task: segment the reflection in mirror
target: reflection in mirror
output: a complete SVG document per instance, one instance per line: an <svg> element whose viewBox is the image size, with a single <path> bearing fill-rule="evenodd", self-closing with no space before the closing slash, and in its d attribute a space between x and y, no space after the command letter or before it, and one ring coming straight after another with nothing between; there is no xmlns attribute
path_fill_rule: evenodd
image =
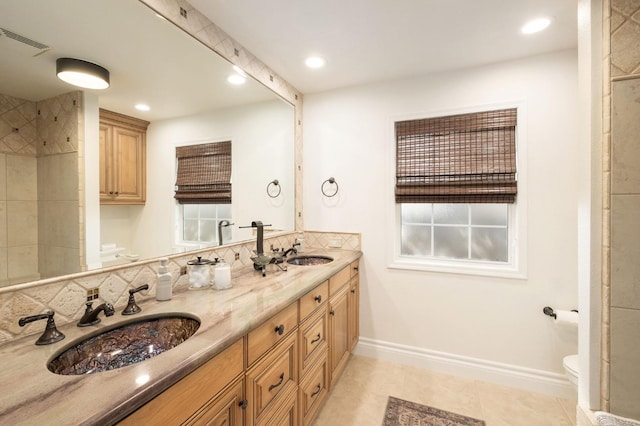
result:
<svg viewBox="0 0 640 426"><path fill-rule="evenodd" d="M256 219L271 224L273 232L294 230L293 107L250 77L244 85L231 86L226 78L235 72L232 65L141 3L127 0L58 0L54 2L23 0L0 3L0 16L12 16L10 21L0 23L4 31L0 39L0 140L0 230L0 267L0 285L8 285L218 245L220 228L224 244L251 239L251 230L238 229ZM146 202L141 205L99 205L99 108L149 121L146 136ZM228 141L232 141L232 204L221 207L203 206L202 213L186 210L174 200L177 146ZM81 90L56 79L55 62L58 57L74 57L97 63L111 71L111 87L103 91ZM188 233L195 214L208 232L198 242ZM267 185L277 178L283 192L273 199L266 191ZM13 33L38 43L27 44L4 35ZM143 101L152 108L147 112L136 111L133 106ZM235 225L217 227L222 219Z"/></svg>

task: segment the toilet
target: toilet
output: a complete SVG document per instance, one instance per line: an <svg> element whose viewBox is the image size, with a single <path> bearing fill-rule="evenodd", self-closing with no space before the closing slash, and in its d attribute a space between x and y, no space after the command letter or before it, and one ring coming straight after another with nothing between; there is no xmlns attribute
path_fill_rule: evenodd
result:
<svg viewBox="0 0 640 426"><path fill-rule="evenodd" d="M569 379L577 390L578 385L579 363L579 358L577 354L572 355L568 355L563 358L563 365L565 369L567 375Z"/></svg>

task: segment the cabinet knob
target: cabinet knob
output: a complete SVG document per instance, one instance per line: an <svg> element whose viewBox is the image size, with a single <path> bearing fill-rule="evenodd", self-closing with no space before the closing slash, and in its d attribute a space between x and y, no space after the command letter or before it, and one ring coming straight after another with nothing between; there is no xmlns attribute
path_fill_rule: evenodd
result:
<svg viewBox="0 0 640 426"><path fill-rule="evenodd" d="M334 310L330 310L329 313L331 315L335 315L335 311Z"/></svg>
<svg viewBox="0 0 640 426"><path fill-rule="evenodd" d="M356 289L354 288L355 289L351 289L351 293L354 294L356 293Z"/></svg>
<svg viewBox="0 0 640 426"><path fill-rule="evenodd" d="M355 270L353 271L357 271L355 272L359 271L359 267L357 266L356 265L353 269Z"/></svg>
<svg viewBox="0 0 640 426"><path fill-rule="evenodd" d="M275 327L275 332L279 335L283 335L285 328L283 324L279 325L280 326Z"/></svg>
<svg viewBox="0 0 640 426"><path fill-rule="evenodd" d="M240 401L238 405L243 409L246 409L248 405L248 400L244 399Z"/></svg>
<svg viewBox="0 0 640 426"><path fill-rule="evenodd" d="M317 303L321 303L322 299L322 296L321 295L317 295L314 299Z"/></svg>
<svg viewBox="0 0 640 426"><path fill-rule="evenodd" d="M113 195L115 193L113 191L109 191L109 195Z"/></svg>

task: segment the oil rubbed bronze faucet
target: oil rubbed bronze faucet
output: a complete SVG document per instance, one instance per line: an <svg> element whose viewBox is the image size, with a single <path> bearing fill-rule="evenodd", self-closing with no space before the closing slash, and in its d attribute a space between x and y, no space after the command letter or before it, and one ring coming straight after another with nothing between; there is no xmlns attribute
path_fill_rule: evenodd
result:
<svg viewBox="0 0 640 426"><path fill-rule="evenodd" d="M44 312L46 313L20 318L18 323L22 327L29 323L34 321L43 319L47 319L47 322L45 330L38 340L34 343L37 345L46 345L54 343L59 341L65 338L64 334L57 330L53 317L55 313L52 311Z"/></svg>
<svg viewBox="0 0 640 426"><path fill-rule="evenodd" d="M135 301L134 294L143 290L149 290L149 284L145 284L133 289L129 289L129 296L128 303L124 310L120 313L123 315L132 315L141 312L142 309L139 307Z"/></svg>
<svg viewBox="0 0 640 426"><path fill-rule="evenodd" d="M114 307L109 303L103 303L95 309L92 308L92 302L86 302L86 309L84 314L77 324L78 327L84 327L97 324L102 320L98 316L100 312L104 311L106 317L111 316L115 313Z"/></svg>

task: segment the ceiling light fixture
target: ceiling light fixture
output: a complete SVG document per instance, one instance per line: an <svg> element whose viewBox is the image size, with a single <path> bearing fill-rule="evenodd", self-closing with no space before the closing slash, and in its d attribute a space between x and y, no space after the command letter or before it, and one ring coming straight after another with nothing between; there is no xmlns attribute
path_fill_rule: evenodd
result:
<svg viewBox="0 0 640 426"><path fill-rule="evenodd" d="M135 109L139 110L140 111L148 111L150 110L150 106L145 104L140 103L135 105Z"/></svg>
<svg viewBox="0 0 640 426"><path fill-rule="evenodd" d="M305 64L307 67L315 69L323 67L326 63L326 61L324 58L317 56L310 56L305 60Z"/></svg>
<svg viewBox="0 0 640 426"><path fill-rule="evenodd" d="M546 18L540 18L532 20L528 22L520 29L523 34L531 34L539 32L545 29L550 25L551 21L550 19L545 17Z"/></svg>
<svg viewBox="0 0 640 426"><path fill-rule="evenodd" d="M81 87L91 89L105 89L109 87L110 83L110 75L108 70L96 64L79 59L69 58L60 58L56 60L56 71L58 78L70 84Z"/></svg>

